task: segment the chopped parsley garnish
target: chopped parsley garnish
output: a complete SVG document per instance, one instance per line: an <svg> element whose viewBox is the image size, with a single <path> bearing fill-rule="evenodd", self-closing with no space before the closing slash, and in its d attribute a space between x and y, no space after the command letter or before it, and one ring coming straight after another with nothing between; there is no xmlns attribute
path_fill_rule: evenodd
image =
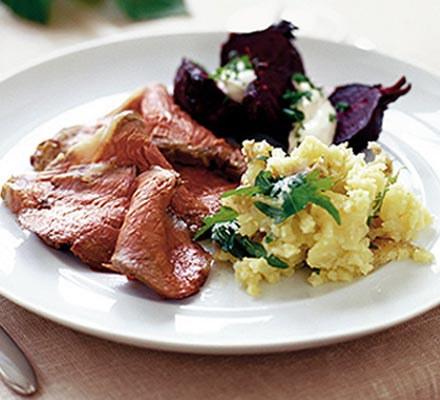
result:
<svg viewBox="0 0 440 400"><path fill-rule="evenodd" d="M335 107L336 111L340 112L344 112L350 109L351 107L352 106L348 103L344 101L339 101L341 102L336 103Z"/></svg>
<svg viewBox="0 0 440 400"><path fill-rule="evenodd" d="M275 200L276 205L268 204L261 201L255 201L254 204L262 213L274 219L275 224L283 222L289 217L305 208L310 203L317 205L326 210L335 220L339 224L341 223L340 216L338 211L331 202L330 198L321 192L331 189L335 183L333 177L319 178L319 171L316 170L309 173L299 173L292 176L275 178L270 171L263 170L257 175L254 186L245 187L232 190L224 193L221 198L229 197L233 195L252 196L259 194L265 196L270 200Z"/></svg>
<svg viewBox="0 0 440 400"><path fill-rule="evenodd" d="M239 195L252 196L256 194L261 194L270 195L275 183L279 180L273 177L272 172L263 170L259 172L256 178L254 186L244 187L239 188L228 191L222 194L220 198L226 198L235 195Z"/></svg>
<svg viewBox="0 0 440 400"><path fill-rule="evenodd" d="M222 206L219 211L215 214L211 216L205 217L203 220L204 224L199 230L194 237L194 240L196 240L202 236L206 232L211 229L214 225L218 223L227 222L235 220L238 215L238 213L230 207Z"/></svg>
<svg viewBox="0 0 440 400"><path fill-rule="evenodd" d="M259 258L265 258L269 265L274 267L284 269L288 268L288 265L277 257L273 255L268 255L266 251L262 245L249 239L250 238L237 232L239 228L239 224L235 221L217 223L212 228L211 239L217 242L224 251L231 254L238 259L242 259L246 257Z"/></svg>
<svg viewBox="0 0 440 400"><path fill-rule="evenodd" d="M298 84L303 83L307 83L309 84L311 88L316 89L316 88L309 78L305 75L301 73L296 73L292 75L292 80Z"/></svg>
<svg viewBox="0 0 440 400"><path fill-rule="evenodd" d="M219 197L224 198L226 198L235 195L240 195L251 196L258 193L261 193L260 189L261 188L253 186L255 187L249 186L251 187L242 187L228 191L224 193Z"/></svg>
<svg viewBox="0 0 440 400"><path fill-rule="evenodd" d="M332 122L336 121L337 119L337 118L336 114L332 113L330 113L329 116L329 121Z"/></svg>
<svg viewBox="0 0 440 400"><path fill-rule="evenodd" d="M268 254L264 247L259 243L252 241L248 236L238 233L239 225L235 218L238 214L233 210L227 207L223 207L219 212L211 217L205 218L205 224L196 235L194 239L198 238L206 231L211 230L211 239L219 244L222 250L230 254L239 259L247 257L258 258L265 258L268 264L274 267L284 269L288 268L288 264L277 257L273 255ZM226 220L227 216L231 219Z"/></svg>
<svg viewBox="0 0 440 400"><path fill-rule="evenodd" d="M282 110L284 114L288 116L292 122L293 123L297 123L302 122L305 118L305 117L304 113L300 110L296 108L285 108Z"/></svg>
<svg viewBox="0 0 440 400"><path fill-rule="evenodd" d="M269 244L269 243L273 242L275 238L274 239L273 235L270 234L265 237L265 242Z"/></svg>
<svg viewBox="0 0 440 400"><path fill-rule="evenodd" d="M298 84L303 83L307 83L313 89L318 90L322 95L322 88L315 86L311 80L305 75L301 73L296 73L292 75L292 80L296 83Z"/></svg>
<svg viewBox="0 0 440 400"><path fill-rule="evenodd" d="M286 101L286 105L282 110L284 114L288 116L292 123L293 124L299 124L298 129L304 128L302 123L305 119L305 115L303 111L298 108L302 99L306 99L311 102L313 95L311 90L287 90L282 97ZM310 89L317 90L322 94L321 89L316 87L310 80L308 77L301 73L297 73L292 76L292 80L298 84L305 82L310 86Z"/></svg>
<svg viewBox="0 0 440 400"><path fill-rule="evenodd" d="M316 170L310 173L300 173L286 178L282 177L274 184L269 197L276 200L281 205L275 206L257 200L254 204L262 213L274 219L275 224L283 222L289 217L304 209L310 202L326 210L335 220L339 225L341 222L339 212L332 203L329 197L323 194L323 191L331 189L335 184L334 179L330 177L319 179L319 171Z"/></svg>
<svg viewBox="0 0 440 400"><path fill-rule="evenodd" d="M373 205L371 213L367 219L367 225L370 226L372 221L377 218L378 218L378 214L381 208L384 201L385 196L389 189L389 186L397 181L400 171L393 176L389 176L386 183L385 187L378 193L373 202Z"/></svg>
<svg viewBox="0 0 440 400"><path fill-rule="evenodd" d="M291 91L289 90L284 93L283 98L284 100L288 100L290 105L290 106L295 105L304 97L310 101L311 101L312 97L312 93L309 91L303 91L305 92L299 91Z"/></svg>
<svg viewBox="0 0 440 400"><path fill-rule="evenodd" d="M245 70L253 70L253 65L248 55L244 55L242 56L236 56L231 59L228 63L221 67L217 68L215 72L209 75L209 78L214 79L231 79L237 78L239 73Z"/></svg>
<svg viewBox="0 0 440 400"><path fill-rule="evenodd" d="M373 219L377 218L378 216L378 212L379 212L384 200L386 194L388 190L388 186L385 186L383 190L380 192L378 194L375 198L373 202L372 212L371 213L367 220L367 222L368 226L370 226Z"/></svg>
<svg viewBox="0 0 440 400"><path fill-rule="evenodd" d="M303 97L310 101L312 97L312 93L309 91L302 92L300 91L292 91L288 90L283 94L283 99L287 101L287 107L283 108L283 113L288 116L293 124L297 123L301 123L305 118L304 114L297 106Z"/></svg>
<svg viewBox="0 0 440 400"><path fill-rule="evenodd" d="M256 195L261 195L261 200L267 200L274 204L269 204L259 200L254 202L254 206L264 214L274 219L275 224L281 223L289 217L302 210L309 204L313 203L326 210L335 220L339 225L341 222L339 212L332 203L329 197L321 192L331 189L335 183L332 177L320 178L317 170L307 173L300 173L287 177L274 177L270 171L261 170L257 176L253 186L239 188L224 193L221 197L224 198L236 195L252 197ZM197 239L207 232L211 232L211 239L219 244L222 250L239 259L247 257L264 258L270 266L286 269L289 265L277 257L268 253L260 243L251 240L248 236L238 233L240 225L237 221L238 213L230 207L222 206L217 214L204 218L204 225L197 233L193 239ZM275 238L269 233L264 239L266 243L271 243Z"/></svg>
<svg viewBox="0 0 440 400"><path fill-rule="evenodd" d="M265 155L257 156L256 159L259 160L266 162L272 155L272 151L271 150L267 153L269 154L266 156Z"/></svg>

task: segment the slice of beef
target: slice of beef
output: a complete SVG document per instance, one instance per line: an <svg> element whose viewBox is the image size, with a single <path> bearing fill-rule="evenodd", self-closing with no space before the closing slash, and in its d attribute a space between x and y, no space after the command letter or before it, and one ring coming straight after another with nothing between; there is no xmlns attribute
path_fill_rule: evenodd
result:
<svg viewBox="0 0 440 400"><path fill-rule="evenodd" d="M147 170L154 165L159 165L165 168L173 168L160 151L149 139L149 134L148 129L141 115L132 111L124 111L107 119L108 123L93 136L70 148L62 162L70 164L74 164L91 163L104 161L110 163L121 166L130 166L135 165L140 172Z"/></svg>
<svg viewBox="0 0 440 400"><path fill-rule="evenodd" d="M109 262L134 189L135 171L133 167L116 167L110 164L98 163L100 164L78 165L73 166L64 171L48 171L11 178L2 188L2 196L6 205L17 215L19 224L37 235L50 246L59 249L69 249L86 264L99 268L104 263Z"/></svg>
<svg viewBox="0 0 440 400"><path fill-rule="evenodd" d="M172 202L177 193L179 185L179 175L172 170L154 167L137 177L137 188L132 197L129 209L119 235L115 250L111 262L115 269L144 283L160 294L168 298L184 298L197 292L206 280L212 258L197 243L193 242L185 223L173 212Z"/></svg>
<svg viewBox="0 0 440 400"><path fill-rule="evenodd" d="M105 125L106 120L101 120L93 124L87 125L79 125L65 128L60 131L51 139L45 140L38 145L34 153L31 155L30 160L31 164L36 171L41 171L47 168L60 154L64 154L71 148L83 141L91 137L101 128Z"/></svg>
<svg viewBox="0 0 440 400"><path fill-rule="evenodd" d="M160 84L149 85L145 90L141 105L141 112L147 124L151 141L155 143L169 161L189 165L200 165L212 169L219 169L234 180L238 180L244 171L245 167L244 158L239 148L234 147L221 138L216 137L213 133L192 119L190 115L184 111L176 104L164 85Z"/></svg>
<svg viewBox="0 0 440 400"><path fill-rule="evenodd" d="M131 156L136 156L139 163L142 146L146 137L155 144L170 162L175 162L192 165L198 165L213 169L218 169L235 181L239 179L245 168L244 158L239 149L231 145L224 140L216 137L213 133L196 122L175 103L165 86L158 84L154 84L141 91L136 92L120 106L108 115L94 124L67 128L61 131L53 138L40 143L31 158L31 163L37 171L52 167L54 163L65 162L65 155L70 154L70 162L81 163L90 158L91 153L95 155L95 159L106 157L105 152L99 149L100 143L109 142L108 138L114 136L114 130L123 130L124 135L118 134L118 142L113 142L114 146L124 146L125 135L129 134L131 142L135 141L129 125L134 126L137 133L136 141L137 146L130 147L125 155L128 162ZM135 117L136 113L141 113L146 126L141 126L139 118ZM141 170L147 169L147 165L141 165ZM112 150L107 147L106 151Z"/></svg>
<svg viewBox="0 0 440 400"><path fill-rule="evenodd" d="M190 193L207 207L208 211L204 216L211 215L217 212L221 205L220 195L225 192L233 189L237 187L238 183L233 183L207 169L196 167L176 165L175 163L174 168L179 174L185 186Z"/></svg>
<svg viewBox="0 0 440 400"><path fill-rule="evenodd" d="M177 147L183 150L178 154L189 154L193 152L195 158L189 162L198 163L203 152L203 143L205 143L207 151L204 159L205 165L211 165L211 156L227 158L227 151L232 158L239 153L241 162L243 159L240 153L221 139L217 139L208 131L201 127L193 137L201 139L206 134L205 140L199 147L186 144L191 126L194 122L187 115L180 110L180 114L185 114L179 122L170 117L170 124L167 129L166 121L159 114L167 114L163 106L158 105L154 113L155 117L149 123L135 111L126 110L106 117L96 132L80 142L76 143L50 163L50 168L60 168L66 165L72 165L105 162L120 166L128 166L135 165L140 173L156 165L170 170L174 168L152 140L159 137L163 138L167 130L170 138L167 143L171 146L173 135L185 133L177 142ZM203 223L203 218L210 214L210 206L205 204L203 200L192 193L193 189L188 189L185 184L179 187L172 201L174 210L187 224L191 232L195 233ZM173 108L172 98L161 85L156 85L143 92L142 101L138 95L125 103L127 107L138 107L142 102L144 111L150 108L148 104L156 96L163 104L167 103L169 107ZM185 127L183 131L178 131L176 127L177 122ZM238 172L235 168L233 176L238 178ZM220 147L216 150L213 146L218 142ZM181 162L183 157L177 157ZM200 166L203 171L205 166Z"/></svg>
<svg viewBox="0 0 440 400"><path fill-rule="evenodd" d="M99 132L93 137L70 149L63 162L71 164L98 162L103 161L121 166L135 165L139 172L144 172L154 166L159 166L165 169L173 170L173 166L168 161L155 144L151 142L147 133L148 128L140 115L132 111L125 111L114 116L112 121L106 129ZM193 193L194 185L189 187L189 179L184 184L179 186L175 195L172 200L173 208L176 214L186 222L191 232L195 233L202 226L204 217L210 215L211 209L205 202L206 198L200 198L197 192ZM203 167L197 167L202 176L212 176L212 182L218 182L225 186L225 180L219 177L215 177Z"/></svg>
<svg viewBox="0 0 440 400"><path fill-rule="evenodd" d="M106 129L99 132L93 137L70 149L62 162L69 164L101 162L105 162L120 166L129 166L134 165L140 173L148 170L154 166L158 166L164 169L173 170L172 166L154 143L150 141L145 122L138 113L131 111L125 111L114 116L111 122ZM210 214L210 210L201 199L197 198L185 184L179 186L172 202L176 214L185 221L193 234L203 225L203 218Z"/></svg>

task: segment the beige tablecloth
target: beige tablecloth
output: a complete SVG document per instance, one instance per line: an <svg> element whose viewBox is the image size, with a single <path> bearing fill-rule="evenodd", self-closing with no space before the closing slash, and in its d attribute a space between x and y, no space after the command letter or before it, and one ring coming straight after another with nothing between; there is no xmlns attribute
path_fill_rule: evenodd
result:
<svg viewBox="0 0 440 400"><path fill-rule="evenodd" d="M21 345L35 365L40 385L36 399L280 399L440 399L440 308L395 328L350 342L317 349L260 356L209 356L178 354L154 351L117 344L76 332L41 318L0 297L2 314L1 323ZM153 33L192 29L220 29L255 28L281 15L294 20L302 29L303 34L346 42L363 48L374 49L420 66L436 73L440 73L440 23L440 0L413 0L353 2L348 0L317 0L305 2L298 0L221 0L187 0L191 16L132 24L110 9L78 7L71 0L57 0L55 4L54 17L50 28L17 21L0 5L0 78L29 62L66 46L97 37L140 29ZM0 400L18 398L0 383Z"/></svg>
<svg viewBox="0 0 440 400"><path fill-rule="evenodd" d="M207 400L224 399L296 399L305 400L316 399L337 400L366 399L440 399L440 309L436 309L414 320L384 332L345 343L316 349L268 355L228 356L211 356L178 354L154 351L113 343L82 334L43 319L1 298L2 324L18 341L34 363L41 388L35 399L103 399L107 400L120 399L203 399ZM0 399L5 400L19 398L0 384Z"/></svg>

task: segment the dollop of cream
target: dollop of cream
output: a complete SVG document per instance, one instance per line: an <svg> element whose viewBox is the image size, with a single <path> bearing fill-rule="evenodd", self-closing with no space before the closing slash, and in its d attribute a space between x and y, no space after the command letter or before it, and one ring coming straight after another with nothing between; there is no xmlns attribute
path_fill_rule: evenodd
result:
<svg viewBox="0 0 440 400"><path fill-rule="evenodd" d="M238 61L235 69L231 69L225 68L220 72L219 76L214 79L216 81L218 88L224 92L228 97L237 102L240 103L243 101L244 93L248 85L257 78L255 72L252 68L248 68L243 61Z"/></svg>
<svg viewBox="0 0 440 400"><path fill-rule="evenodd" d="M330 102L325 96L320 89L315 87L308 82L303 82L299 83L293 82L296 89L301 92L310 92L310 98L302 97L296 105L297 109L304 113L304 120L299 123L295 123L289 135L289 153L303 141L306 136L314 136L327 145L331 145L336 129L336 111Z"/></svg>

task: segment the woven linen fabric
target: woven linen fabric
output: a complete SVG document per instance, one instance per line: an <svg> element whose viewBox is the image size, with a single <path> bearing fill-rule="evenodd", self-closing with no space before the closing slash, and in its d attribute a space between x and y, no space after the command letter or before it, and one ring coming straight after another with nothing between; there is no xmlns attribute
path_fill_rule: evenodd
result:
<svg viewBox="0 0 440 400"><path fill-rule="evenodd" d="M275 354L222 356L182 354L143 349L111 342L74 331L35 315L1 297L2 325L17 341L30 358L36 370L40 386L39 391L32 399L57 400L103 399L107 400L120 399L174 399L185 400L210 399L327 399L437 399L440 395L440 307L406 323L383 332L340 344L313 349ZM0 400L21 399L0 383Z"/></svg>

